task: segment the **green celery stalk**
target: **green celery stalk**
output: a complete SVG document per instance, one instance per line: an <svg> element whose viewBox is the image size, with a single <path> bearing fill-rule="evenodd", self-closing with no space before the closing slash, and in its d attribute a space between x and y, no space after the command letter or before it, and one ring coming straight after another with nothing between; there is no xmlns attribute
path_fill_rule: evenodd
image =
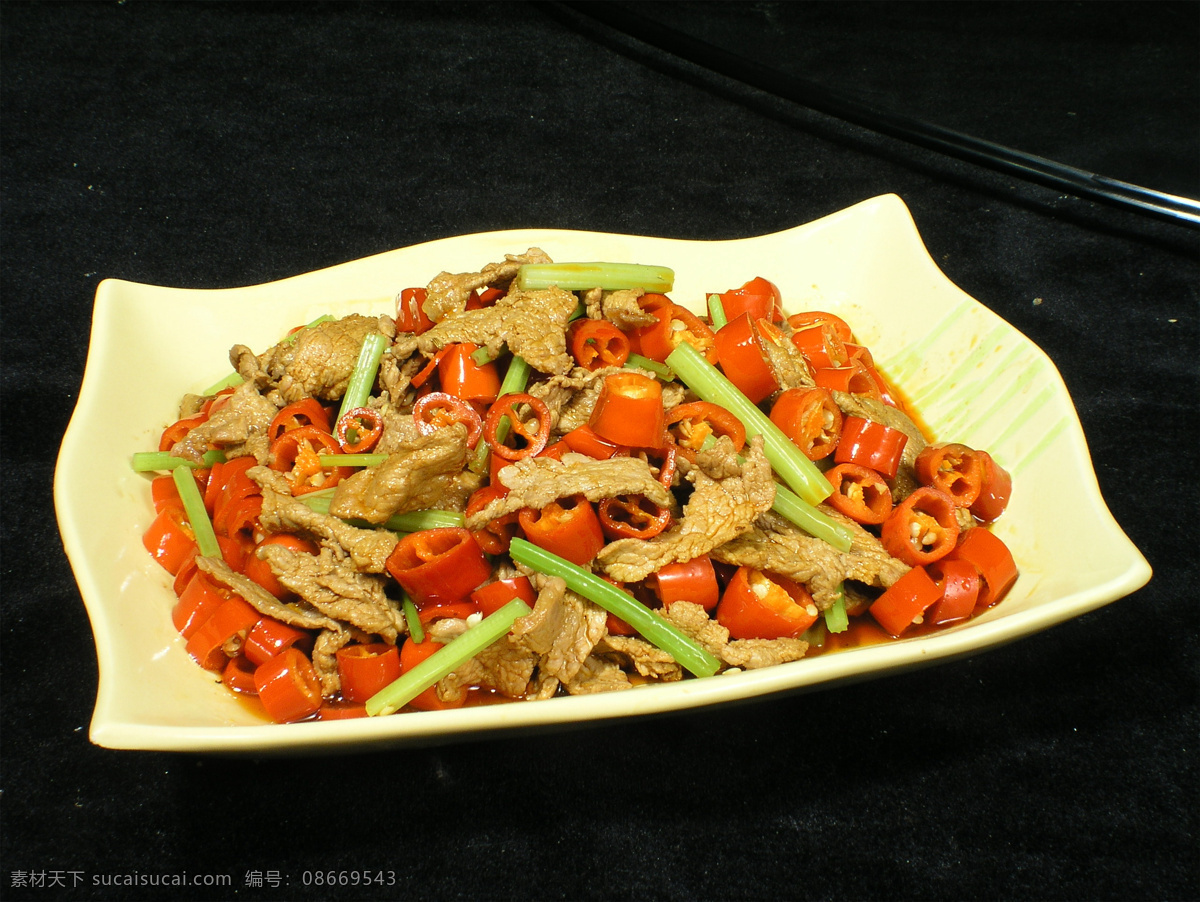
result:
<svg viewBox="0 0 1200 902"><path fill-rule="evenodd" d="M406 621L409 635L413 641L419 644L424 641L424 632L415 603L405 593L402 603L402 608Z"/></svg>
<svg viewBox="0 0 1200 902"><path fill-rule="evenodd" d="M772 506L773 510L816 538L824 540L841 552L848 552L852 545L852 533L848 528L811 505L785 487L777 484L775 497Z"/></svg>
<svg viewBox="0 0 1200 902"><path fill-rule="evenodd" d="M470 355L470 359L478 366L484 366L493 361L490 350L486 347L480 347Z"/></svg>
<svg viewBox="0 0 1200 902"><path fill-rule="evenodd" d="M840 587L838 596L833 605L824 611L824 622L829 632L834 633L844 632L850 626L846 610L844 588Z"/></svg>
<svg viewBox="0 0 1200 902"><path fill-rule="evenodd" d="M514 599L464 632L412 669L367 700L365 707L369 716L378 716L394 713L414 698L508 633L516 620L531 613L530 607L521 599Z"/></svg>
<svg viewBox="0 0 1200 902"><path fill-rule="evenodd" d="M381 333L375 332L366 336L361 347L359 356L352 371L337 418L339 420L352 409L364 406L367 402L377 374L382 356L388 346L388 338Z"/></svg>
<svg viewBox="0 0 1200 902"><path fill-rule="evenodd" d="M131 462L132 469L136 472L149 472L187 468L197 469L211 467L214 463L225 462L224 452L214 449L204 453L202 461L198 463L174 456L169 452L136 452L132 455Z"/></svg>
<svg viewBox="0 0 1200 902"><path fill-rule="evenodd" d="M432 509L424 509L392 515L382 526L390 531L406 533L436 528L461 527L465 524L464 516L461 512ZM329 489L303 494L297 498L316 513L329 514L334 490ZM354 520L350 522L354 525L362 525L365 521Z"/></svg>
<svg viewBox="0 0 1200 902"><path fill-rule="evenodd" d="M664 364L637 354L631 353L625 363L625 367L633 367L649 371L653 373L664 382L674 381L674 373L671 368Z"/></svg>
<svg viewBox="0 0 1200 902"><path fill-rule="evenodd" d="M706 361L696 349L686 342L681 342L667 357L666 362L676 373L701 399L724 407L736 416L746 428L747 436L762 435L764 439L764 452L775 470L801 498L811 504L818 504L832 493L832 487L822 473L770 419L717 369Z"/></svg>
<svg viewBox="0 0 1200 902"><path fill-rule="evenodd" d="M525 264L520 269L516 279L517 287L522 290L544 289L553 286L569 291L586 290L598 287L607 290L642 288L650 292L665 293L673 289L674 271L667 267L625 263L581 262L574 263Z"/></svg>
<svg viewBox="0 0 1200 902"><path fill-rule="evenodd" d="M389 455L372 453L361 453L359 454L340 454L318 455L320 464L323 468L330 467L370 467L377 466L386 461Z"/></svg>
<svg viewBox="0 0 1200 902"><path fill-rule="evenodd" d="M199 553L206 557L222 558L222 553L205 506L203 497L189 467L177 467L171 472L184 507L184 511L196 540Z"/></svg>
<svg viewBox="0 0 1200 902"><path fill-rule="evenodd" d="M513 354L511 358L500 387L498 397L508 394L525 392L532 369L528 362L518 355Z"/></svg>
<svg viewBox="0 0 1200 902"><path fill-rule="evenodd" d="M214 395L223 390L230 387L235 387L242 384L245 381L241 375L235 372L230 374L207 388L201 393L204 397Z"/></svg>
<svg viewBox="0 0 1200 902"><path fill-rule="evenodd" d="M713 676L721 666L719 660L673 625L623 591L590 572L521 538L512 538L509 554L515 562L523 564L544 574L563 578L571 590L593 602L626 622L647 640L669 654L682 666L697 677Z"/></svg>
<svg viewBox="0 0 1200 902"><path fill-rule="evenodd" d="M728 321L720 296L717 294L709 294L707 302L712 328L714 332L726 325Z"/></svg>

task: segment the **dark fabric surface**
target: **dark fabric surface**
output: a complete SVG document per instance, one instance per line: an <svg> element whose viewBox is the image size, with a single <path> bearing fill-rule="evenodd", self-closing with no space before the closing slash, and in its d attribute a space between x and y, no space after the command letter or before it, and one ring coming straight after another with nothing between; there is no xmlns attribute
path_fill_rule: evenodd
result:
<svg viewBox="0 0 1200 902"><path fill-rule="evenodd" d="M3 362L3 688L0 894L7 898L676 898L1197 898L1197 354L1200 232L950 160L749 90L553 7L534 5L4 4L0 9ZM1156 570L1146 589L1067 624L963 661L821 692L549 735L309 760L255 760L101 750L86 738L98 674L88 621L57 533L51 494L54 457L83 377L93 290L103 277L207 289L269 281L441 236L537 225L706 239L771 233L887 192L906 201L933 257L954 282L1019 328L1051 355L1073 394L1109 508ZM810 5L783 15L778 4L686 6L706 34L762 35L762 51L872 97L997 140L1168 190L1198 193L1197 4ZM229 874L230 887L105 888L106 874ZM305 871L363 869L395 874L393 887L305 887ZM18 873L61 874L67 887L19 887ZM248 886L248 873L278 872L282 886Z"/></svg>

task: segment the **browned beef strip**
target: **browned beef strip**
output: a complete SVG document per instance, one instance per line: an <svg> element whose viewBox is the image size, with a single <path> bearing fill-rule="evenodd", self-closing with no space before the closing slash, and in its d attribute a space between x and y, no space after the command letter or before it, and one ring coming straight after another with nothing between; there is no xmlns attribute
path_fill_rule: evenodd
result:
<svg viewBox="0 0 1200 902"><path fill-rule="evenodd" d="M761 514L749 531L711 551L712 559L732 565L749 567L780 575L806 585L820 610L828 609L837 599L841 583L848 578L868 585L886 588L911 568L887 554L878 538L871 533L824 505L820 505L819 510L849 526L853 536L851 550L843 553L822 540L812 537L786 519L772 512Z"/></svg>
<svg viewBox="0 0 1200 902"><path fill-rule="evenodd" d="M778 341L769 333L756 327L755 331L760 340L764 355L781 391L793 388L809 388L815 386L815 381L808 364L800 350L785 336Z"/></svg>
<svg viewBox="0 0 1200 902"><path fill-rule="evenodd" d="M460 701L472 687L493 690L508 698L517 699L526 697L539 657L507 634L474 656L438 682L436 692L441 701L453 703ZM435 641L446 643L460 635L467 627L465 620L441 619L431 625L427 635Z"/></svg>
<svg viewBox="0 0 1200 902"><path fill-rule="evenodd" d="M322 323L295 333L294 339L281 342L257 357L245 345L235 345L230 352L230 358L236 370L246 381L278 393L281 405L313 397L323 400L339 400L344 394L363 342L367 335L377 332L391 337L395 334L394 323L388 316L372 317L353 314L341 319Z"/></svg>
<svg viewBox="0 0 1200 902"><path fill-rule="evenodd" d="M384 522L394 514L426 509L463 508L466 499L459 478L466 465L468 456L467 431L462 424L456 423L410 442L401 443L382 464L360 470L337 484L330 508L330 514L345 519L358 519L377 524Z"/></svg>
<svg viewBox="0 0 1200 902"><path fill-rule="evenodd" d="M191 429L172 449L172 454L190 461L199 462L212 443L221 448L229 458L245 456L253 456L261 463L266 461L269 451L268 429L279 408L261 395L252 383L243 383L234 390L228 403L214 411L206 421Z"/></svg>
<svg viewBox="0 0 1200 902"><path fill-rule="evenodd" d="M607 611L566 589L565 582L559 578L545 578L538 581L540 586L537 601L532 612L516 621L511 634L516 643L537 655L539 670L565 683L574 677L595 646L606 634Z"/></svg>
<svg viewBox="0 0 1200 902"><path fill-rule="evenodd" d="M396 534L384 529L369 529L356 527L334 516L315 511L302 501L287 494L274 471L263 466L249 469L248 474L263 489L263 505L259 520L265 532L272 533L303 533L348 554L356 569L369 573L384 573L385 563L398 541Z"/></svg>
<svg viewBox="0 0 1200 902"><path fill-rule="evenodd" d="M338 622L304 602L282 602L247 577L232 570L224 560L199 555L196 559L198 568L219 584L228 588L241 597L260 613L294 627L305 629L340 629Z"/></svg>
<svg viewBox="0 0 1200 902"><path fill-rule="evenodd" d="M410 333L400 333L395 342L387 350L381 359L378 379L380 387L392 406L398 408L406 404L409 398L412 378L422 369L426 362L424 357L417 352L418 338Z"/></svg>
<svg viewBox="0 0 1200 902"><path fill-rule="evenodd" d="M662 613L665 618L717 657L728 666L746 669L753 669L801 659L807 652L808 642L795 638L730 640L728 630L710 618L702 606L686 602L675 602Z"/></svg>
<svg viewBox="0 0 1200 902"><path fill-rule="evenodd" d="M353 636L349 630L339 630L324 629L318 635L314 643L311 660L321 685L323 696L328 697L335 695L341 690L341 682L336 656L338 651L352 640Z"/></svg>
<svg viewBox="0 0 1200 902"><path fill-rule="evenodd" d="M483 287L507 287L517 275L520 267L526 263L548 263L553 262L541 249L534 247L519 255L506 255L503 262L487 264L480 272L452 274L447 272L439 273L426 287L426 298L421 308L428 318L435 323L463 311L472 292Z"/></svg>
<svg viewBox="0 0 1200 902"><path fill-rule="evenodd" d="M763 454L761 437L755 437L749 448L739 474L716 480L710 478L697 466L686 475L695 487L678 523L653 539L620 539L605 546L597 556L596 563L606 574L619 582L638 582L667 564L691 560L733 539L752 527L756 516L769 509L774 501L775 488L770 465Z"/></svg>
<svg viewBox="0 0 1200 902"><path fill-rule="evenodd" d="M468 529L480 529L493 519L529 507L539 510L556 500L581 494L593 502L619 495L645 495L647 499L666 508L674 502L670 492L658 482L646 461L639 458L616 457L606 460L594 460L576 454L561 461L546 457L525 458L501 469L497 479L510 490L505 496L495 499L466 520Z"/></svg>
<svg viewBox="0 0 1200 902"><path fill-rule="evenodd" d="M641 288L617 290L603 293L600 302L601 315L622 330L627 330L654 324L657 320L654 316L641 308L638 301L644 292Z"/></svg>
<svg viewBox="0 0 1200 902"><path fill-rule="evenodd" d="M633 685L623 669L613 660L607 656L592 655L583 664L572 680L562 685L569 695L584 695L632 689Z"/></svg>
<svg viewBox="0 0 1200 902"><path fill-rule="evenodd" d="M578 305L578 298L572 293L554 287L527 292L512 290L492 306L464 311L446 318L420 336L420 351L430 358L443 346L454 343L469 342L486 348L496 358L505 346L514 354L521 356L533 369L543 373L565 374L573 367L573 360L566 350L566 328L570 317Z"/></svg>
<svg viewBox="0 0 1200 902"><path fill-rule="evenodd" d="M305 602L333 619L350 624L369 634L376 634L392 642L407 628L401 607L384 593L385 577L359 572L347 558L339 557L326 547L317 556L278 545L263 545L259 552L283 586L299 595Z"/></svg>
<svg viewBox="0 0 1200 902"><path fill-rule="evenodd" d="M636 672L643 677L663 682L676 681L683 678L683 669L670 654L639 637L608 634L595 648L595 654L606 658Z"/></svg>

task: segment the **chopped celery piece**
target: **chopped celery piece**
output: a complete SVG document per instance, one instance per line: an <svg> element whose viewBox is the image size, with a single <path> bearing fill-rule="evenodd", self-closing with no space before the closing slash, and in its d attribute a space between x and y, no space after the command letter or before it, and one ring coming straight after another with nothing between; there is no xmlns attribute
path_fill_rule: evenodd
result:
<svg viewBox="0 0 1200 902"><path fill-rule="evenodd" d="M528 363L520 356L513 354L498 393L498 398L511 394L523 393L527 386L532 369ZM501 443L508 434L510 426L508 416L500 418L496 430L496 440ZM486 443L481 441L479 447L483 447Z"/></svg>
<svg viewBox="0 0 1200 902"><path fill-rule="evenodd" d="M820 649L824 647L828 634L824 618L820 618L804 632L800 638L807 642L810 648Z"/></svg>
<svg viewBox="0 0 1200 902"><path fill-rule="evenodd" d="M388 346L388 338L381 333L375 332L366 336L361 347L360 352L350 377L338 415L338 420L351 410L366 405L377 374L382 356Z"/></svg>
<svg viewBox="0 0 1200 902"><path fill-rule="evenodd" d="M571 291L591 289L597 287L608 290L643 288L649 292L666 293L673 289L674 271L668 267L626 263L580 262L572 263L526 264L520 268L516 281L520 290L542 289L554 286Z"/></svg>
<svg viewBox="0 0 1200 902"><path fill-rule="evenodd" d="M221 450L209 450L204 454L200 463L193 462L170 454L170 452L137 452L132 455L131 463L133 471L140 472L148 472L186 468L198 469L210 467L215 463L224 462L225 456Z"/></svg>
<svg viewBox="0 0 1200 902"><path fill-rule="evenodd" d="M525 392L532 367L521 357L514 354L511 358L500 387L498 397L508 394Z"/></svg>
<svg viewBox="0 0 1200 902"><path fill-rule="evenodd" d="M391 531L405 533L437 528L464 526L464 516L461 512L432 509L423 509L393 515L381 526ZM323 514L329 513L334 490L330 489L307 493L297 497L313 511ZM370 528L378 525L355 519L345 521L355 525L363 525Z"/></svg>
<svg viewBox="0 0 1200 902"><path fill-rule="evenodd" d="M393 714L414 698L508 633L516 620L531 613L530 607L521 599L514 599L464 632L412 669L368 699L365 706L369 716Z"/></svg>
<svg viewBox="0 0 1200 902"><path fill-rule="evenodd" d="M206 557L222 558L222 553L205 506L203 497L197 484L189 469L185 467L178 467L171 472L184 507L184 511L195 537L199 553Z"/></svg>
<svg viewBox="0 0 1200 902"><path fill-rule="evenodd" d="M626 593L592 573L523 539L513 537L510 548L510 555L515 562L529 567L547 575L563 578L571 590L593 602L626 622L645 639L669 654L682 666L697 677L713 676L720 669L720 662L710 653L673 625Z"/></svg>
<svg viewBox="0 0 1200 902"><path fill-rule="evenodd" d="M321 467L371 467L380 465L387 460L389 455L372 453L354 454L318 455Z"/></svg>
<svg viewBox="0 0 1200 902"><path fill-rule="evenodd" d="M692 346L682 341L668 356L666 361L689 388L702 399L725 408L735 415L745 427L748 437L761 434L764 439L764 451L778 475L804 500L815 505L832 493L832 487L822 473L770 419Z"/></svg>
<svg viewBox="0 0 1200 902"><path fill-rule="evenodd" d="M244 381L243 377L239 374L235 372L230 374L207 388L201 393L204 397L214 395L227 388L234 387L241 385Z"/></svg>
<svg viewBox="0 0 1200 902"><path fill-rule="evenodd" d="M488 347L480 347L470 355L470 359L478 366L484 366L494 360Z"/></svg>
<svg viewBox="0 0 1200 902"><path fill-rule="evenodd" d="M409 634L413 641L419 644L424 641L424 632L415 603L405 594L402 604L402 608L406 621Z"/></svg>
<svg viewBox="0 0 1200 902"><path fill-rule="evenodd" d="M844 589L839 587L839 594L833 605L824 611L824 622L829 632L834 633L844 632L850 626L846 610Z"/></svg>
<svg viewBox="0 0 1200 902"><path fill-rule="evenodd" d="M637 354L631 353L625 363L625 367L634 367L654 373L659 378L666 382L673 381L675 373L667 365Z"/></svg>
<svg viewBox="0 0 1200 902"><path fill-rule="evenodd" d="M465 524L464 516L461 512L431 509L426 509L392 515L384 524L384 528L398 532L415 532L429 529L442 528L461 528Z"/></svg>
<svg viewBox="0 0 1200 902"><path fill-rule="evenodd" d="M783 486L777 485L775 497L772 506L773 510L813 536L826 542L841 552L848 552L852 545L852 533L845 525L838 522L799 497Z"/></svg>
<svg viewBox="0 0 1200 902"><path fill-rule="evenodd" d="M712 294L708 296L707 302L712 328L714 332L726 325L728 321L723 306L720 296L717 294Z"/></svg>

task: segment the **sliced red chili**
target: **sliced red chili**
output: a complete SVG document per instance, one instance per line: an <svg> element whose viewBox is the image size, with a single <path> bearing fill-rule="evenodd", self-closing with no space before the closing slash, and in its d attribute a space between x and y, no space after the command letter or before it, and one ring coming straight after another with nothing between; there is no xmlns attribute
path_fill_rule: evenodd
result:
<svg viewBox="0 0 1200 902"><path fill-rule="evenodd" d="M420 334L433 326L432 320L424 313L423 307L427 294L426 288L406 288L401 291L396 300L396 325L398 330L416 334Z"/></svg>
<svg viewBox="0 0 1200 902"><path fill-rule="evenodd" d="M526 393L512 393L500 397L490 408L484 424L483 434L493 453L509 461L518 460L537 455L546 447L551 427L550 411L544 402ZM525 407L529 408L529 412L523 412Z"/></svg>
<svg viewBox="0 0 1200 902"><path fill-rule="evenodd" d="M350 644L338 650L336 654L337 667L340 679L342 696L347 701L353 703L364 703L372 696L400 677L401 671L399 651L396 646L380 642L367 644Z"/></svg>
<svg viewBox="0 0 1200 902"><path fill-rule="evenodd" d="M771 406L770 418L784 433L811 460L821 460L834 453L840 439L843 425L843 416L828 389L816 388L792 388L780 393Z"/></svg>
<svg viewBox="0 0 1200 902"><path fill-rule="evenodd" d="M788 325L795 331L801 330L810 326L820 324L828 324L832 326L837 337L844 343L853 342L852 331L849 326L840 316L824 311L815 310L793 314L787 318Z"/></svg>
<svg viewBox="0 0 1200 902"><path fill-rule="evenodd" d="M320 455L341 455L341 449L335 437L312 426L302 426L284 433L270 446L271 468L287 474L293 496L334 486L353 470L347 467L321 467Z"/></svg>
<svg viewBox="0 0 1200 902"><path fill-rule="evenodd" d="M922 485L934 487L948 495L957 507L970 507L978 497L983 483L984 461L974 450L960 443L945 443L927 446L916 458L914 468L918 480Z"/></svg>
<svg viewBox="0 0 1200 902"><path fill-rule="evenodd" d="M868 525L882 524L892 512L893 502L890 488L880 474L873 470L854 464L839 464L827 471L825 475L833 488L833 493L825 500L831 507L861 524Z"/></svg>
<svg viewBox="0 0 1200 902"><path fill-rule="evenodd" d="M627 361L630 353L630 338L612 323L606 320L582 319L576 321L569 327L567 335L568 345L571 353L579 365L593 371L606 367L621 366Z"/></svg>
<svg viewBox="0 0 1200 902"><path fill-rule="evenodd" d="M143 535L143 546L160 565L173 575L177 574L188 558L195 551L196 543L194 533L181 507L167 506L157 516Z"/></svg>
<svg viewBox="0 0 1200 902"><path fill-rule="evenodd" d="M725 376L745 395L756 404L778 389L779 385L773 371L767 361L754 323L746 313L731 320L717 332L714 341L717 360Z"/></svg>
<svg viewBox="0 0 1200 902"><path fill-rule="evenodd" d="M515 598L520 598L532 607L536 602L536 594L528 577L518 576L519 577L498 579L482 586L472 592L470 598L485 616L490 615Z"/></svg>
<svg viewBox="0 0 1200 902"><path fill-rule="evenodd" d="M472 356L480 347L471 343L457 343L447 347L445 354L440 356L437 366L440 384L443 391L466 401L475 401L490 403L496 399L502 384L494 361L479 365Z"/></svg>
<svg viewBox="0 0 1200 902"><path fill-rule="evenodd" d="M665 417L661 384L654 378L630 371L626 371L606 376L587 424L602 438L626 447L659 447L662 443L665 426Z"/></svg>
<svg viewBox="0 0 1200 902"><path fill-rule="evenodd" d="M974 565L967 561L944 558L924 567L942 594L939 600L928 609L927 620L934 624L947 624L967 619L972 614L977 603L981 587L981 579Z"/></svg>
<svg viewBox="0 0 1200 902"><path fill-rule="evenodd" d="M939 599L941 591L922 566L914 566L873 602L869 609L870 613L883 628L894 637L898 637L913 624L923 618L923 613Z"/></svg>
<svg viewBox="0 0 1200 902"><path fill-rule="evenodd" d="M766 319L775 322L782 320L782 300L780 291L775 284L761 277L756 277L737 289L732 289L720 294L721 304L727 321L734 319L744 313L749 314L753 320Z"/></svg>
<svg viewBox="0 0 1200 902"><path fill-rule="evenodd" d="M491 575L491 567L474 537L466 528L446 527L415 532L401 539L385 563L386 568L419 607L459 602Z"/></svg>
<svg viewBox="0 0 1200 902"><path fill-rule="evenodd" d="M944 493L928 486L917 489L895 508L881 526L881 541L889 554L907 564L915 566L931 563L947 555L954 549L959 532L953 501Z"/></svg>
<svg viewBox="0 0 1200 902"><path fill-rule="evenodd" d="M519 523L528 541L550 552L581 566L586 566L605 544L601 522L592 504L582 495L560 499L539 510L524 507L519 514Z"/></svg>
<svg viewBox="0 0 1200 902"><path fill-rule="evenodd" d="M498 555L508 552L511 540L518 528L518 515L515 511L509 514L490 520L484 527L471 531L484 554ZM466 505L465 516L469 519L493 501L506 495L509 491L498 481L494 481L472 493Z"/></svg>
<svg viewBox="0 0 1200 902"><path fill-rule="evenodd" d="M681 343L686 341L707 357L711 358L715 340L714 332L703 320L686 308L672 302L663 295L648 293L639 298L640 308L656 317L654 324L638 328L630 334L631 350L660 363Z"/></svg>
<svg viewBox="0 0 1200 902"><path fill-rule="evenodd" d="M878 385L871 375L871 371L860 361L852 358L844 366L813 369L813 378L817 386L833 391L865 395L876 398L881 397Z"/></svg>
<svg viewBox="0 0 1200 902"><path fill-rule="evenodd" d="M972 514L985 523L989 523L999 518L1006 509L1010 499L1012 490L1011 475L994 460L987 452L979 451L983 472L979 496L975 500L970 507Z"/></svg>
<svg viewBox="0 0 1200 902"><path fill-rule="evenodd" d="M580 426L563 436L562 443L566 445L568 449L576 453L582 454L597 460L606 460L618 456L626 456L630 453L628 447L605 439L599 436L589 425L585 424Z"/></svg>
<svg viewBox="0 0 1200 902"><path fill-rule="evenodd" d="M647 580L665 608L678 601L685 601L698 604L710 611L716 607L720 599L720 588L711 558L706 554L687 561L668 564L661 568Z"/></svg>
<svg viewBox="0 0 1200 902"><path fill-rule="evenodd" d="M347 412L337 421L335 436L343 452L348 453L367 453L374 447L382 436L384 425L382 415L378 410L367 407L357 407Z"/></svg>
<svg viewBox="0 0 1200 902"><path fill-rule="evenodd" d="M746 429L738 418L724 407L706 401L696 401L677 405L666 412L666 424L680 448L695 451L700 450L709 437L727 436L733 444L735 451L742 451L746 442Z"/></svg>
<svg viewBox="0 0 1200 902"><path fill-rule="evenodd" d="M898 471L901 458L908 439L904 433L878 422L854 416L848 416L843 419L842 434L834 456L835 463L854 463L877 471L889 479L893 479Z"/></svg>
<svg viewBox="0 0 1200 902"><path fill-rule="evenodd" d="M948 554L945 560L964 560L974 565L982 580L977 606L986 608L1000 601L1012 587L1019 575L1013 556L1003 541L993 533L982 527L967 529L955 549Z"/></svg>
<svg viewBox="0 0 1200 902"><path fill-rule="evenodd" d="M325 432L330 432L332 416L330 411L313 398L309 397L286 406L277 413L268 429L268 438L272 443L285 432L302 426L311 425Z"/></svg>
<svg viewBox="0 0 1200 902"><path fill-rule="evenodd" d="M467 438L468 446L474 448L477 444L483 432L483 422L479 414L472 405L461 399L445 392L431 392L418 399L413 408L413 415L416 428L424 435L429 435L446 426L461 422L467 429L468 434Z"/></svg>
<svg viewBox="0 0 1200 902"><path fill-rule="evenodd" d="M844 343L840 338L833 324L827 321L807 326L792 333L791 341L807 360L812 368L826 368L844 366L850 358Z"/></svg>
<svg viewBox="0 0 1200 902"><path fill-rule="evenodd" d="M599 503L598 512L604 534L612 539L625 538L648 539L660 534L668 527L671 521L670 509L661 507L640 495L623 495L605 499Z"/></svg>

